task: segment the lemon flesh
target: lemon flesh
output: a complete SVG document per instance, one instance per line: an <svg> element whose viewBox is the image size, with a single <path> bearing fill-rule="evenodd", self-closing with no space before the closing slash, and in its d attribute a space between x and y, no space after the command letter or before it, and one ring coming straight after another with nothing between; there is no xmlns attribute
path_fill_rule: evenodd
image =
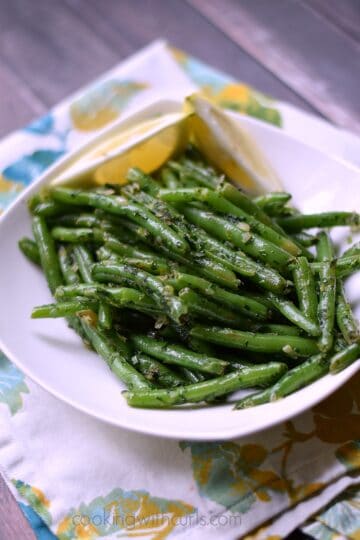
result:
<svg viewBox="0 0 360 540"><path fill-rule="evenodd" d="M260 194L265 192L282 190L282 185L277 175L261 151L253 138L240 123L236 122L221 109L202 96L195 94L187 98L188 107L195 113L189 119L190 129L195 143L211 164L224 173L246 191L252 194Z"/></svg>

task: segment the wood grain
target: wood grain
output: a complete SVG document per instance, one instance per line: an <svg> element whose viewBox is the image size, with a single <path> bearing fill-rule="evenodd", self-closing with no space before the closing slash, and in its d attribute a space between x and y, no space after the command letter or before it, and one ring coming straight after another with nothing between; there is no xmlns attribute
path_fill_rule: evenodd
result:
<svg viewBox="0 0 360 540"><path fill-rule="evenodd" d="M36 540L35 534L30 527L9 489L7 487L0 473L0 540Z"/></svg>
<svg viewBox="0 0 360 540"><path fill-rule="evenodd" d="M122 51L113 51L83 22L81 17L68 8L65 3L52 0L36 0L36 2L25 2L21 0L12 0L6 3L6 9L1 9L0 26L0 57L4 58L14 71L38 97L46 106L51 106L92 79L105 71L129 54L129 47L124 40Z"/></svg>
<svg viewBox="0 0 360 540"><path fill-rule="evenodd" d="M14 129L19 128L26 124L35 117L40 115L46 111L46 106L37 97L12 70L4 63L0 61L0 87L1 91L0 108L0 137L5 134Z"/></svg>
<svg viewBox="0 0 360 540"><path fill-rule="evenodd" d="M195 7L241 47L270 70L293 90L301 95L317 109L336 124L349 128L360 133L359 96L360 49L358 45L338 31L326 19L314 16L311 11L295 0L255 0L213 0L209 2L205 0L186 0Z"/></svg>
<svg viewBox="0 0 360 540"><path fill-rule="evenodd" d="M308 111L315 112L317 111L301 97L291 90L266 68L261 65L215 26L182 0L144 0L141 4L141 11L132 0L107 0L101 4L98 0L67 0L68 4L89 24L94 32L115 51L121 48L120 40L125 38L133 47L138 48L161 36L169 40L169 42L238 79L253 85L260 90L270 95L290 102Z"/></svg>
<svg viewBox="0 0 360 540"><path fill-rule="evenodd" d="M334 27L343 31L345 35L352 38L357 41L360 41L360 4L359 0L302 0L309 8L316 11L333 23Z"/></svg>

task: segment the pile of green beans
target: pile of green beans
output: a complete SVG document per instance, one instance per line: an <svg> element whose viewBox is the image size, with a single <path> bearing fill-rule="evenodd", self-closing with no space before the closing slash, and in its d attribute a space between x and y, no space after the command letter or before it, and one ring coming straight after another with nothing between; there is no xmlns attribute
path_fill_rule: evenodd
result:
<svg viewBox="0 0 360 540"><path fill-rule="evenodd" d="M102 357L109 368L128 388L124 395L132 407L167 407L204 401L209 404L240 389L249 388L261 389L236 402L237 409L258 405L284 397L329 373L338 373L360 357L359 327L345 293L343 279L360 269L360 250L358 242L338 258L327 230L335 226L359 227L359 213L343 212L305 215L290 206L290 193L270 193L253 199L217 172L192 147L175 161L169 161L152 177L135 168L129 170L125 185L86 186L82 189L57 187L31 198L28 205L32 217L33 239L22 238L18 246L31 263L41 267L54 299L53 303L35 307L32 313L33 319L63 317L88 345Z"/></svg>

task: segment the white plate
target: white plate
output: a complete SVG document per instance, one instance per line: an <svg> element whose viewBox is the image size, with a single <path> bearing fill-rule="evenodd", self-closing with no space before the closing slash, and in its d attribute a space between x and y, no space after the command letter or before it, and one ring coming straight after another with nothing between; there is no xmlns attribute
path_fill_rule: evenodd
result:
<svg viewBox="0 0 360 540"><path fill-rule="evenodd" d="M73 155L62 160L25 191L0 219L0 247L1 251L0 280L0 348L22 371L49 392L87 414L123 428L159 436L197 440L227 439L247 435L285 420L304 411L332 393L349 379L360 367L360 360L336 376L327 376L281 401L241 411L234 411L231 404L164 410L142 410L128 407L121 394L122 386L96 354L86 349L78 337L60 320L30 320L32 306L50 302L51 298L41 271L25 259L18 249L17 242L22 236L32 234L26 202L29 197L63 170ZM360 171L354 167L300 142L280 130L253 119L232 114L252 134L282 180L285 188L293 194L295 204L306 212L332 210L359 210L360 194ZM347 289L351 300L360 303L360 281L357 275L349 280ZM338 229L336 240L346 242L344 230ZM173 104L164 104L164 110L173 109Z"/></svg>

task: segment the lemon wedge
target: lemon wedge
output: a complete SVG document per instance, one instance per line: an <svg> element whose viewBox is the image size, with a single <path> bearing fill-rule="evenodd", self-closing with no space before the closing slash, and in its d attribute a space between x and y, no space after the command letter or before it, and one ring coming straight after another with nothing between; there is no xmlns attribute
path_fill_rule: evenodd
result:
<svg viewBox="0 0 360 540"><path fill-rule="evenodd" d="M194 94L186 98L188 112L194 112L189 119L189 128L196 144L209 161L218 169L223 172L243 189L252 194L260 194L270 191L277 191L282 190L282 185L277 175L261 151L253 138L240 123L236 122L221 109L199 94Z"/></svg>
<svg viewBox="0 0 360 540"><path fill-rule="evenodd" d="M180 112L178 113L170 113L140 123L114 134L112 130L109 136L91 150L84 154L73 166L68 169L51 184L56 185L75 185L116 183L123 184L126 180L126 175L129 168L136 166L141 168L145 173L150 173L156 170L176 153L180 152L185 147L188 137L186 120L190 113Z"/></svg>

